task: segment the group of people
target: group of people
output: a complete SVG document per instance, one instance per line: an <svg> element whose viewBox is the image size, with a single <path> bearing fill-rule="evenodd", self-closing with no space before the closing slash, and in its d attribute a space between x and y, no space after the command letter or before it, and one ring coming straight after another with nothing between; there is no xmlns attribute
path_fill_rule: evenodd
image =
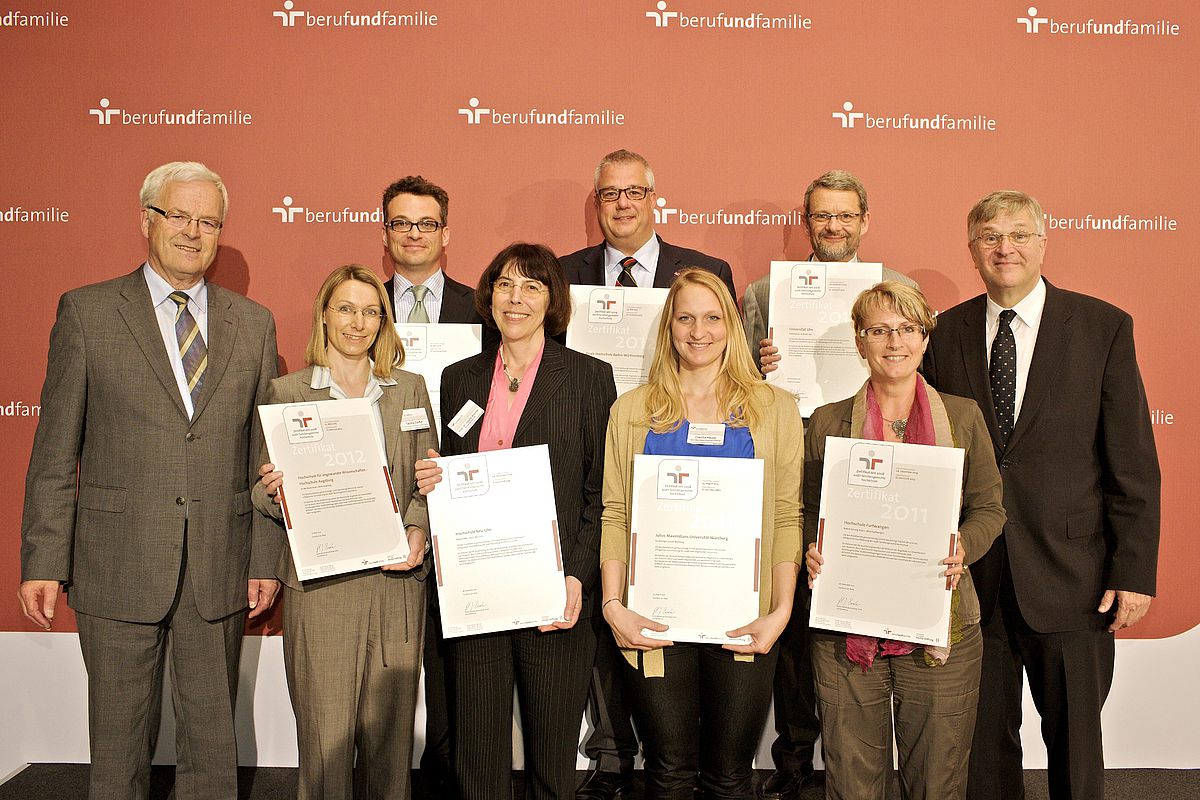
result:
<svg viewBox="0 0 1200 800"><path fill-rule="evenodd" d="M654 231L655 175L642 155L618 149L597 165L593 200L604 242L560 258L542 244L514 243L496 254L472 290L440 269L449 237L447 192L416 175L385 190L383 244L395 269L387 283L359 264L335 268L316 294L304 369L279 378L273 318L265 308L205 280L229 204L223 182L202 164L174 161L147 175L140 198L148 259L129 275L65 293L59 305L26 487L20 599L28 619L48 630L64 587L76 613L88 678L92 798L146 797L167 654L173 671L179 798L237 797L233 712L243 621L266 613L282 588L285 670L298 730L300 798L407 798L419 677L424 674L426 722L421 769L428 796L490 799L510 796L514 689L519 700L527 798L629 798L636 753L643 752L646 798L752 798L752 760L774 696L776 770L758 790L764 800L792 800L822 778L812 765L820 734L828 798L882 798L891 779L893 724L905 798L1023 797L1020 733L1023 673L1042 717L1052 798L1101 798L1104 766L1099 715L1113 677L1113 632L1140 620L1154 595L1159 521L1159 466L1128 315L1107 303L1050 285L1040 274L1047 241L1040 205L1023 192L992 192L970 209L966 245L987 292L936 316L914 282L890 270L853 305L853 338L869 374L858 393L801 418L792 396L763 380L782 359L766 328L767 280L750 283L740 315L728 262L664 242ZM807 597L825 561L814 540L827 435L963 448L965 457L958 549L941 562L954 593L950 646L939 648L808 629ZM669 629L625 607L633 456L643 454L720 456L764 461L759 615L728 634L748 638L744 646L669 642ZM562 619L539 628L451 638L441 637L425 495L443 490L436 456L548 444L565 585ZM256 405L353 397L370 399L407 529L410 556L397 565L301 582L278 524L281 474L266 458ZM562 346L574 283L669 288L647 383L617 398L610 365ZM401 424L405 409L432 411L424 380L407 371L394 322L482 322L483 351L444 370L440 386L442 421L474 402L483 415L466 430ZM836 170L816 178L804 196L804 221L815 261L854 262L870 221L866 190L854 175ZM595 767L577 788L575 761L584 708L591 728L583 748ZM692 425L724 428L717 445L689 436Z"/></svg>

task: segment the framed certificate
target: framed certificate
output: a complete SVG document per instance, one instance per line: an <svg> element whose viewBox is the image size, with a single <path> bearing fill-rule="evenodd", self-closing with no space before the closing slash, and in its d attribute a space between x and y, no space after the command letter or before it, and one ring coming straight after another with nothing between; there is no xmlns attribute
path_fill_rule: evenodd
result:
<svg viewBox="0 0 1200 800"><path fill-rule="evenodd" d="M435 459L443 470L443 481L427 496L443 632L447 638L538 626L561 620L566 602L565 579L547 445L539 445Z"/></svg>
<svg viewBox="0 0 1200 800"><path fill-rule="evenodd" d="M434 414L434 430L441 434L440 405L440 379L445 367L481 352L482 325L478 324L444 323L396 323L395 328L405 351L404 370L418 374L424 378Z"/></svg>
<svg viewBox="0 0 1200 800"><path fill-rule="evenodd" d="M669 289L655 288L631 288L607 286L576 285L570 287L573 312L567 332L566 344L570 348L603 360L612 366L618 396L645 383L647 379L657 340L658 325Z"/></svg>
<svg viewBox="0 0 1200 800"><path fill-rule="evenodd" d="M747 644L751 637L728 637L727 632L753 622L759 615L763 461L756 459L635 455L634 460L627 608L669 627L664 633L643 629L644 636L675 641Z"/></svg>
<svg viewBox="0 0 1200 800"><path fill-rule="evenodd" d="M297 575L304 581L407 560L408 548L405 525L388 470L384 446L370 401L362 398L258 406L269 457L284 476L280 494L283 519Z"/></svg>
<svg viewBox="0 0 1200 800"><path fill-rule="evenodd" d="M817 545L825 561L813 585L810 627L940 646L948 643L951 595L941 560L955 553L961 501L964 450L955 448L830 437L826 439Z"/></svg>
<svg viewBox="0 0 1200 800"><path fill-rule="evenodd" d="M808 418L817 407L853 395L868 377L866 364L857 353L850 311L859 293L882 281L883 265L878 263L831 263L804 261L772 261L770 274L769 332L780 352L779 368L768 375L768 381L790 392L796 398L802 417Z"/></svg>

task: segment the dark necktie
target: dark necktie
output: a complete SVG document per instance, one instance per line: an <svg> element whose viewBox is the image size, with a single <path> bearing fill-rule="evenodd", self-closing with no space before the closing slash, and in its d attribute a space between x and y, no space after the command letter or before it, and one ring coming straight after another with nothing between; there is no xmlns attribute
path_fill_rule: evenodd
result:
<svg viewBox="0 0 1200 800"><path fill-rule="evenodd" d="M179 291L170 293L169 298L178 305L175 317L175 331L184 373L194 409L202 388L207 362L207 350L197 322L188 309L188 295Z"/></svg>
<svg viewBox="0 0 1200 800"><path fill-rule="evenodd" d="M1010 324L1016 313L1010 309L1000 312L998 329L992 344L989 369L992 399L997 421L1001 444L1006 444L1015 424L1016 345L1014 336Z"/></svg>
<svg viewBox="0 0 1200 800"><path fill-rule="evenodd" d="M632 268L640 263L632 256L627 256L620 261L621 271L617 279L616 285L628 288L636 288L638 285L631 272Z"/></svg>

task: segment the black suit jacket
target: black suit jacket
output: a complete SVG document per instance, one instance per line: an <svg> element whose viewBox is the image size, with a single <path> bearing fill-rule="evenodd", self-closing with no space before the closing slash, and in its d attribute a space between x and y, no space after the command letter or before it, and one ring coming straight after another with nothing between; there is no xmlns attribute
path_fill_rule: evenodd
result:
<svg viewBox="0 0 1200 800"><path fill-rule="evenodd" d="M605 437L609 408L617 398L611 365L547 339L541 362L513 440L514 447L548 444L565 574L580 579L584 590L581 618L591 615L599 568L600 516ZM462 437L450 430L448 423L469 399L486 410L499 344L486 348L482 353L445 368L441 384L442 456L477 453L481 419Z"/></svg>
<svg viewBox="0 0 1200 800"><path fill-rule="evenodd" d="M482 340L484 348L499 341L498 331L483 321L477 311L474 299L475 290L444 275L445 281L441 306L437 322L446 323L482 324ZM394 289L395 276L384 283L391 318L395 321Z"/></svg>
<svg viewBox="0 0 1200 800"><path fill-rule="evenodd" d="M660 253L653 286L657 288L669 288L678 272L686 267L697 267L708 270L718 276L727 287L736 305L737 296L730 266L726 261L706 255L698 251L669 244L659 237ZM604 252L605 242L585 248L560 258L559 262L565 272L568 282L573 285L605 285L604 262Z"/></svg>
<svg viewBox="0 0 1200 800"><path fill-rule="evenodd" d="M1093 297L1058 289L1046 282L1047 295L1019 417L1005 447L1000 445L987 368L986 295L975 297L940 314L924 359L924 377L939 391L975 398L990 431L1004 485L1004 504L1008 518L1002 537L972 569L985 623L996 607L1002 571L1009 568L1022 616L1034 630L1045 633L1104 627L1108 620L1096 611L1102 592L1108 588L1154 594L1160 521L1160 474L1145 392L1136 360L1130 315Z"/></svg>

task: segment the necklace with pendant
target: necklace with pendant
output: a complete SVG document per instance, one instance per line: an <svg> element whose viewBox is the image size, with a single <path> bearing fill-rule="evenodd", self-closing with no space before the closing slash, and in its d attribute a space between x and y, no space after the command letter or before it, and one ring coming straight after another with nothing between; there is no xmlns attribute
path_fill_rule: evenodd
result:
<svg viewBox="0 0 1200 800"><path fill-rule="evenodd" d="M503 346L500 349L500 356L503 373L509 382L508 389L510 392L515 393L520 389L520 379L512 376L509 372L504 356Z"/></svg>
<svg viewBox="0 0 1200 800"><path fill-rule="evenodd" d="M900 441L904 442L908 422L907 418L892 420L884 419L884 421L889 423L890 428Z"/></svg>

